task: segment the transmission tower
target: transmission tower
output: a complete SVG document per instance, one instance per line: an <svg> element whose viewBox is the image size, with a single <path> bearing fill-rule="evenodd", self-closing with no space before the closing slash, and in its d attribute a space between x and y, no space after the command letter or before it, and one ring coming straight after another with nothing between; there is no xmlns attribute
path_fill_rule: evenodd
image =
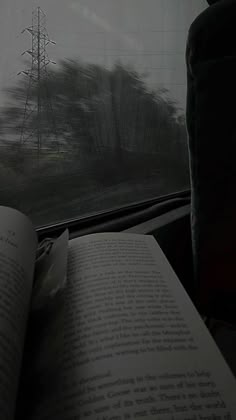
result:
<svg viewBox="0 0 236 420"><path fill-rule="evenodd" d="M49 89L49 83L50 75L46 67L51 63L55 64L55 62L49 60L46 48L48 44L55 44L55 42L50 40L46 29L46 15L39 6L32 13L32 26L23 29L22 34L26 31L32 36L32 48L23 52L22 55L28 53L31 57L31 68L20 72L17 74L24 74L28 79L28 84L20 137L20 141L22 145L28 142L37 147L38 155L47 139L51 145L56 143L58 151L59 145L57 138L55 119Z"/></svg>

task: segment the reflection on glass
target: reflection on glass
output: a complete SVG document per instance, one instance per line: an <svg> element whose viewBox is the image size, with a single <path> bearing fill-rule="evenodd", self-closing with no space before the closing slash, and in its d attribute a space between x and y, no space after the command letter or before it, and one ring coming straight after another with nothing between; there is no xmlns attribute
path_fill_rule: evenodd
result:
<svg viewBox="0 0 236 420"><path fill-rule="evenodd" d="M195 16L206 7L205 0L54 0L49 3L45 0L20 0L17 4L11 0L4 0L1 6L0 45L1 49L0 66L0 87L2 94L0 100L0 204L15 207L29 214L36 226L122 206L157 196L189 188L188 159L185 119L186 78L185 61L185 48L188 29Z"/></svg>

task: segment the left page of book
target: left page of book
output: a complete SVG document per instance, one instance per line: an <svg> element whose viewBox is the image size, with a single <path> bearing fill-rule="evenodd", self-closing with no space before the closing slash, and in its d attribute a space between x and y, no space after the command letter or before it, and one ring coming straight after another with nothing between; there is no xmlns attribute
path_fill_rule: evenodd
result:
<svg viewBox="0 0 236 420"><path fill-rule="evenodd" d="M17 210L6 207L0 206L0 411L2 420L12 420L14 417L15 405L23 351L25 334L33 281L33 277L37 245L37 236L29 219Z"/></svg>

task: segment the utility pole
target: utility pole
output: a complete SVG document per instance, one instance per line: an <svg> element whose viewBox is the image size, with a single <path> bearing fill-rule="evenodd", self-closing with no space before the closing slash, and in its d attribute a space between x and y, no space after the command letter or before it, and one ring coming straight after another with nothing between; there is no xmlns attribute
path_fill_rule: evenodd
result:
<svg viewBox="0 0 236 420"><path fill-rule="evenodd" d="M57 138L56 126L48 84L49 78L49 74L46 67L51 63L55 64L55 62L49 60L46 49L48 44L55 44L55 42L50 40L46 29L46 15L39 6L32 13L32 26L25 28L22 33L26 31L32 36L32 48L22 53L23 55L27 53L31 56L31 68L20 72L17 74L24 74L28 79L28 84L22 125L20 139L21 146L27 142L33 146L36 139L38 156L47 137L56 141L57 147L59 149ZM49 129L46 133L46 125ZM35 94L37 98L35 101Z"/></svg>
<svg viewBox="0 0 236 420"><path fill-rule="evenodd" d="M37 139L38 139L37 143L38 147L38 152L41 148L41 97L40 78L41 69L40 64L40 55L41 51L40 44L41 37L40 18L40 9L38 6L37 11L37 27L37 68L38 83L37 96L37 102L38 106L37 109L38 119L37 117L38 122Z"/></svg>

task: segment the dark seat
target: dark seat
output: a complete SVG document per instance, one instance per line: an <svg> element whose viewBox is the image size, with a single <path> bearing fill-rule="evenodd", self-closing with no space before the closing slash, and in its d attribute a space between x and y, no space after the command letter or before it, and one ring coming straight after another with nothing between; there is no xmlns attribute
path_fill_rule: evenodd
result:
<svg viewBox="0 0 236 420"><path fill-rule="evenodd" d="M226 320L236 321L236 35L236 0L219 0L199 15L190 27L186 55L188 78L187 111L187 125L189 137L189 145L192 195L191 212L192 239L195 279L195 301L200 311L207 315Z"/></svg>

